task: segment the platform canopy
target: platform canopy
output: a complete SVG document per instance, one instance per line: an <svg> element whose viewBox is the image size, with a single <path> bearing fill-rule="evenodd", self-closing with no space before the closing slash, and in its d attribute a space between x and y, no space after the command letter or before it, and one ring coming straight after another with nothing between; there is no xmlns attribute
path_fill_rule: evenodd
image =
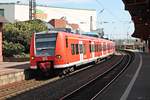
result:
<svg viewBox="0 0 150 100"><path fill-rule="evenodd" d="M132 19L134 22L135 26L135 30L133 34L131 35L134 37L140 38L144 40L146 40L150 39L150 0L121 0L123 1L125 5L125 9L128 10L132 17Z"/></svg>

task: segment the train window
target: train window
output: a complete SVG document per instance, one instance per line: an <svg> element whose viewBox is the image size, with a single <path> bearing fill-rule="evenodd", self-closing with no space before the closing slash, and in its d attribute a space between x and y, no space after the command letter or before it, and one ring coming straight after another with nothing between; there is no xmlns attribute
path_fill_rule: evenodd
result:
<svg viewBox="0 0 150 100"><path fill-rule="evenodd" d="M84 54L86 54L86 45L84 43L83 47L84 51L83 49Z"/></svg>
<svg viewBox="0 0 150 100"><path fill-rule="evenodd" d="M36 39L40 39L50 37L57 37L57 33L49 33L51 34L47 33L43 34L45 33L41 34L36 34Z"/></svg>
<svg viewBox="0 0 150 100"><path fill-rule="evenodd" d="M96 52L98 52L98 44L96 44Z"/></svg>
<svg viewBox="0 0 150 100"><path fill-rule="evenodd" d="M47 33L43 34L45 33L41 34L36 34L35 39L36 54L37 55L48 56L52 55L50 56L54 55L56 45L56 41L57 33L49 34Z"/></svg>
<svg viewBox="0 0 150 100"><path fill-rule="evenodd" d="M97 45L97 53L98 51L98 43Z"/></svg>
<svg viewBox="0 0 150 100"><path fill-rule="evenodd" d="M98 43L98 53L100 50L100 45Z"/></svg>
<svg viewBox="0 0 150 100"><path fill-rule="evenodd" d="M94 45L95 47L95 53L97 49L97 48L96 44Z"/></svg>
<svg viewBox="0 0 150 100"><path fill-rule="evenodd" d="M83 52L83 45L81 44L79 44L80 50L80 54L84 53Z"/></svg>
<svg viewBox="0 0 150 100"><path fill-rule="evenodd" d="M106 42L106 50L108 50L108 44Z"/></svg>
<svg viewBox="0 0 150 100"><path fill-rule="evenodd" d="M76 45L76 54L79 54L79 48L78 44L74 44Z"/></svg>
<svg viewBox="0 0 150 100"><path fill-rule="evenodd" d="M68 37L66 37L66 48L68 48Z"/></svg>
<svg viewBox="0 0 150 100"><path fill-rule="evenodd" d="M92 50L90 51L94 52L95 51L95 47L93 43L91 46L92 46Z"/></svg>
<svg viewBox="0 0 150 100"><path fill-rule="evenodd" d="M100 43L99 46L99 51L102 51L102 47Z"/></svg>
<svg viewBox="0 0 150 100"><path fill-rule="evenodd" d="M112 49L112 45L110 43L110 49Z"/></svg>
<svg viewBox="0 0 150 100"><path fill-rule="evenodd" d="M71 44L71 52L73 56L75 53L75 45L73 44Z"/></svg>
<svg viewBox="0 0 150 100"><path fill-rule="evenodd" d="M98 43L98 53L100 50L100 45Z"/></svg>
<svg viewBox="0 0 150 100"><path fill-rule="evenodd" d="M91 44L89 44L89 48L90 52L92 52L92 48Z"/></svg>
<svg viewBox="0 0 150 100"><path fill-rule="evenodd" d="M96 52L98 52L98 45L96 43Z"/></svg>
<svg viewBox="0 0 150 100"><path fill-rule="evenodd" d="M73 44L71 44L71 52L73 56L75 53L75 45Z"/></svg>
<svg viewBox="0 0 150 100"><path fill-rule="evenodd" d="M97 44L97 52L99 52L99 44Z"/></svg>
<svg viewBox="0 0 150 100"><path fill-rule="evenodd" d="M106 49L106 46L104 42L103 44L103 51L107 50Z"/></svg>

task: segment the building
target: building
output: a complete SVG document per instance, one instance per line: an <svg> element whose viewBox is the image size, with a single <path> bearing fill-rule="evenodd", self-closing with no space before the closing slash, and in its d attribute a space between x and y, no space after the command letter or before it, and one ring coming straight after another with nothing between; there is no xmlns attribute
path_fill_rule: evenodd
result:
<svg viewBox="0 0 150 100"><path fill-rule="evenodd" d="M80 29L86 32L97 29L96 28L96 10L94 9L83 9L71 8L55 7L47 6L37 5L36 8L36 18L48 22L52 19L59 19L63 18L67 20L70 23L74 23L79 25ZM7 3L0 3L0 15L4 16L4 17L10 22L22 21L29 20L29 5L25 4Z"/></svg>

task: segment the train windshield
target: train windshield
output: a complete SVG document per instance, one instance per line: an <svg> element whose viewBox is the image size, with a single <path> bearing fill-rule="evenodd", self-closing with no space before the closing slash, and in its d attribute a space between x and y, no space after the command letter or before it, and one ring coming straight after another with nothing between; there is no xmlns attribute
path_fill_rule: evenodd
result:
<svg viewBox="0 0 150 100"><path fill-rule="evenodd" d="M43 56L53 56L55 51L56 43L56 41L57 33L50 33L52 34L47 33L45 34L36 34L35 39L36 54L36 55Z"/></svg>

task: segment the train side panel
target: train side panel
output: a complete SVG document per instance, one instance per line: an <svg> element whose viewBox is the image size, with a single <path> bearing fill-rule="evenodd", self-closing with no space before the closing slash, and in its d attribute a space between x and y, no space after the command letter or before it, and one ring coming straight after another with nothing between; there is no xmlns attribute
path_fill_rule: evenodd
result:
<svg viewBox="0 0 150 100"><path fill-rule="evenodd" d="M37 68L39 64L46 70L47 68L51 70L51 68L58 69L63 69L74 66L77 66L94 61L96 61L103 58L113 54L115 51L115 43L112 41L107 40L103 39L86 36L85 36L64 32L50 33L52 32L45 33L41 32L41 36L40 37L40 33L37 33L39 37L36 38L36 40L35 39L35 35L33 34L32 36L30 50L30 68L33 69L37 69ZM39 43L43 43L47 42L46 44L38 46L35 46ZM54 49L54 53L50 53L53 52L50 50ZM55 41L56 41L55 44L51 43ZM45 46L47 47L42 47ZM37 51L37 55L36 53Z"/></svg>
<svg viewBox="0 0 150 100"><path fill-rule="evenodd" d="M79 38L75 36L68 36L68 46L67 53L69 61L70 66L73 65L77 65L75 64L79 63L80 59L79 54L80 54L79 47Z"/></svg>
<svg viewBox="0 0 150 100"><path fill-rule="evenodd" d="M68 60L66 56L66 46L64 36L63 37L62 33L58 33L56 42L55 55L54 68L59 67L60 68L64 66L67 62Z"/></svg>

